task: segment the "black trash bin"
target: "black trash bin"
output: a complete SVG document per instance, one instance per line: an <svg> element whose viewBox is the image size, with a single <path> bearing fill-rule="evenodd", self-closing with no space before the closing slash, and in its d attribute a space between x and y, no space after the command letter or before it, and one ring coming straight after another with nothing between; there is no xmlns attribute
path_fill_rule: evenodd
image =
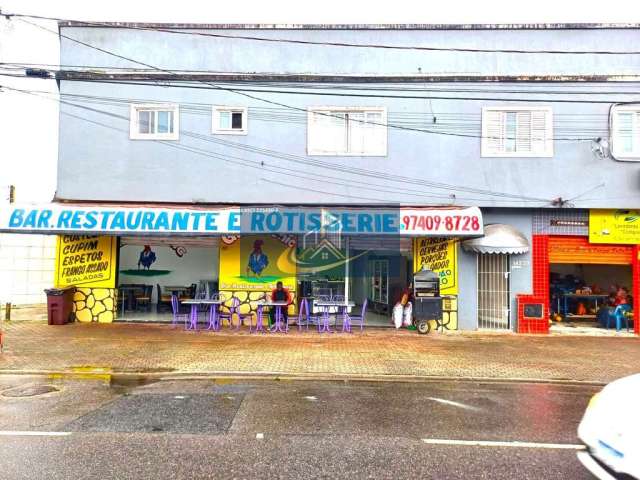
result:
<svg viewBox="0 0 640 480"><path fill-rule="evenodd" d="M48 325L63 325L69 322L73 321L73 298L75 291L75 287L67 287L63 288L44 289L47 297Z"/></svg>

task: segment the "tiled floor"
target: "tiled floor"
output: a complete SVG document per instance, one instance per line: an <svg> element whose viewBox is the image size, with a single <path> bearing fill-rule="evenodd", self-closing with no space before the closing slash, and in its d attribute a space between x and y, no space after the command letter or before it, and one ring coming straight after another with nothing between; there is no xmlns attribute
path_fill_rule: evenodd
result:
<svg viewBox="0 0 640 480"><path fill-rule="evenodd" d="M312 329L300 332L293 327L288 334L250 334L245 327L239 333L225 328L222 332L190 331L161 324L75 324L52 326L37 322L12 322L5 325L5 352L0 355L0 371L76 372L164 372L223 374L316 375L380 376L385 377L392 375L538 379L566 379L604 382L637 372L640 364L640 338L551 335L530 335L479 333L460 333L420 335L408 330L369 328L363 333L318 333Z"/></svg>

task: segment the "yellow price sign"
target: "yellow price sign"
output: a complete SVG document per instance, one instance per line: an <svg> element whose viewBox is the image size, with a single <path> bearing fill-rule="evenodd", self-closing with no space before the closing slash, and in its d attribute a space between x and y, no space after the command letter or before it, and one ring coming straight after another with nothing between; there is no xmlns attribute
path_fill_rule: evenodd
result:
<svg viewBox="0 0 640 480"><path fill-rule="evenodd" d="M117 238L109 236L69 235L59 235L57 241L55 277L55 287L76 286L98 288L115 288L117 260Z"/></svg>
<svg viewBox="0 0 640 480"><path fill-rule="evenodd" d="M433 271L439 276L440 282L440 290L443 295L455 295L458 293L457 270L457 243L455 239L439 237L425 237L421 238L415 238L413 245L414 273L425 267Z"/></svg>

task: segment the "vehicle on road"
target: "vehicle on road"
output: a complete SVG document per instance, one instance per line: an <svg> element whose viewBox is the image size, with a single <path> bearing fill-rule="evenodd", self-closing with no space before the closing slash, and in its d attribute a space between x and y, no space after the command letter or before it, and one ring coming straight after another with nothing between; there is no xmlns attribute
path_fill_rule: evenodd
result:
<svg viewBox="0 0 640 480"><path fill-rule="evenodd" d="M594 475L601 480L620 479L640 479L640 407L640 373L613 381L591 399L578 429L578 436L585 445L587 450L578 452L578 457L582 464Z"/></svg>

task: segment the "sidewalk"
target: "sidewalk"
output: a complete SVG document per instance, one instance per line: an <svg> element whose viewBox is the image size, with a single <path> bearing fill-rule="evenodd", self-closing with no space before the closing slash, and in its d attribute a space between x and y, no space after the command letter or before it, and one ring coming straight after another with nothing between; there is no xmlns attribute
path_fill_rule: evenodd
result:
<svg viewBox="0 0 640 480"><path fill-rule="evenodd" d="M406 330L370 329L363 334L319 334L314 331L299 333L294 329L288 334L257 335L226 330L220 333L202 331L194 332L163 325L133 324L76 324L54 326L33 322L5 322L5 352L0 355L0 373L21 372L68 373L105 369L109 373L144 373L232 375L327 376L368 378L415 377L436 377L551 380L605 382L640 371L640 338L464 333L419 335Z"/></svg>

